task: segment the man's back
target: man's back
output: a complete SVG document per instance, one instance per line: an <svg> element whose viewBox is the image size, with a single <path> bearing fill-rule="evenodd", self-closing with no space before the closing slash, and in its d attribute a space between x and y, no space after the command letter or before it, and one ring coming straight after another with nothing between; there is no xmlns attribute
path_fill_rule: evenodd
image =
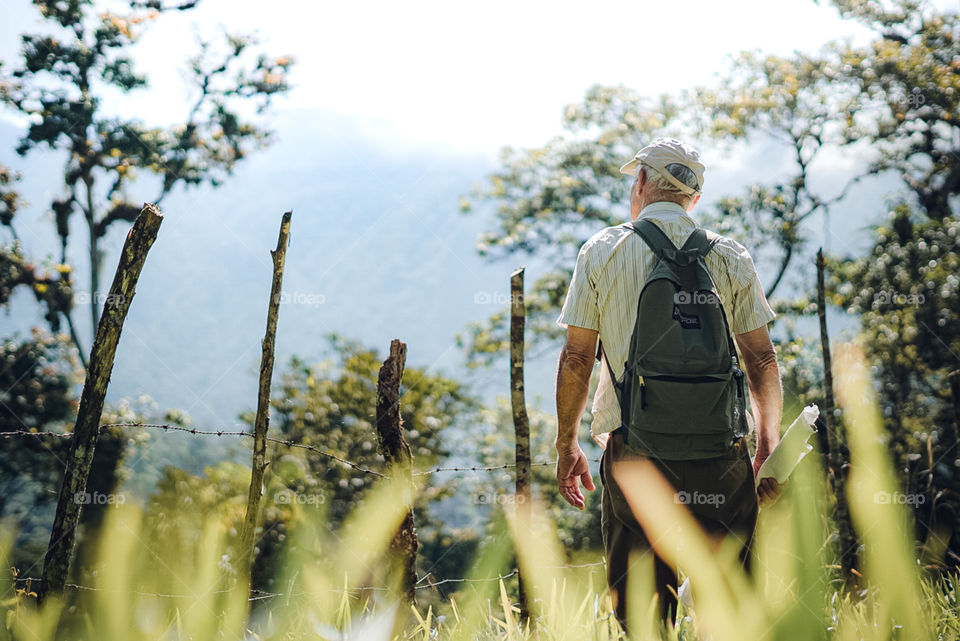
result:
<svg viewBox="0 0 960 641"><path fill-rule="evenodd" d="M588 240L581 249L566 301L557 323L597 330L607 358L617 378L622 376L637 313L637 301L656 260L652 251L630 228L629 223L603 229ZM766 325L775 316L766 301L752 260L746 249L735 241L722 237L705 259L733 333L744 333ZM663 201L648 205L637 217L652 220L679 248L698 224L677 204ZM618 427L620 423L620 408L606 368L600 369L600 382L594 399L592 432L595 437Z"/></svg>

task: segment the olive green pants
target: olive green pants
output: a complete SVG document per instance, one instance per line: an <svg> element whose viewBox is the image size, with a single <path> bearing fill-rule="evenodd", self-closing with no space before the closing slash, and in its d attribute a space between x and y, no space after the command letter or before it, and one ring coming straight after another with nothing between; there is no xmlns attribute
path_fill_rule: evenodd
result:
<svg viewBox="0 0 960 641"><path fill-rule="evenodd" d="M677 499L685 504L709 536L734 536L741 545L740 559L749 572L751 547L758 514L758 504L751 458L745 440L741 438L732 446L729 454L721 457L697 460L665 461L633 452L625 446L623 429L619 429L612 433L600 462L600 475L603 486L601 510L602 533L607 563L607 577L618 620L626 629L628 567L647 554L653 555L655 588L659 596L660 615L667 620L672 619L676 612L677 576L675 570L657 556L643 530L633 515L622 492L613 479L612 466L625 460L648 459L677 491Z"/></svg>

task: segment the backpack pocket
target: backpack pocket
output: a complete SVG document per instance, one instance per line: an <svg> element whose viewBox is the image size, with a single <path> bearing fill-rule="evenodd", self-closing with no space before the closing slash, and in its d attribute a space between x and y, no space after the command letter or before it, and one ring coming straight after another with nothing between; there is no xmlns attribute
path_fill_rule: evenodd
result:
<svg viewBox="0 0 960 641"><path fill-rule="evenodd" d="M630 442L664 458L704 458L722 454L732 440L736 429L731 420L737 406L737 379L730 373L716 375L684 377L672 376L644 376L641 382L637 380L630 391Z"/></svg>

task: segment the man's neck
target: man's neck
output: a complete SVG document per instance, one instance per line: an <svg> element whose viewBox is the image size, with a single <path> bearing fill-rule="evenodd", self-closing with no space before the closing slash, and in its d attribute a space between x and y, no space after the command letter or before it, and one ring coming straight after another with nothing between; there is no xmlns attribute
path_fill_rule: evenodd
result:
<svg viewBox="0 0 960 641"><path fill-rule="evenodd" d="M678 203L672 201L662 200L652 202L643 204L640 208L636 215L632 217L633 220L637 220L649 209L654 206L658 209L662 209L679 213L689 216L689 213Z"/></svg>

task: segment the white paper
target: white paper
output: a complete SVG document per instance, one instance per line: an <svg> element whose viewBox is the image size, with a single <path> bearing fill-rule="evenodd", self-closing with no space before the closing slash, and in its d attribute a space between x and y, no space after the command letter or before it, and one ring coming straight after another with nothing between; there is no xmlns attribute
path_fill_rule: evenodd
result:
<svg viewBox="0 0 960 641"><path fill-rule="evenodd" d="M811 436L815 431L814 424L820 413L818 405L812 404L803 409L800 414L781 437L780 442L759 469L756 480L757 485L762 478L772 477L779 483L784 483L800 461L813 449L813 445L808 442Z"/></svg>

